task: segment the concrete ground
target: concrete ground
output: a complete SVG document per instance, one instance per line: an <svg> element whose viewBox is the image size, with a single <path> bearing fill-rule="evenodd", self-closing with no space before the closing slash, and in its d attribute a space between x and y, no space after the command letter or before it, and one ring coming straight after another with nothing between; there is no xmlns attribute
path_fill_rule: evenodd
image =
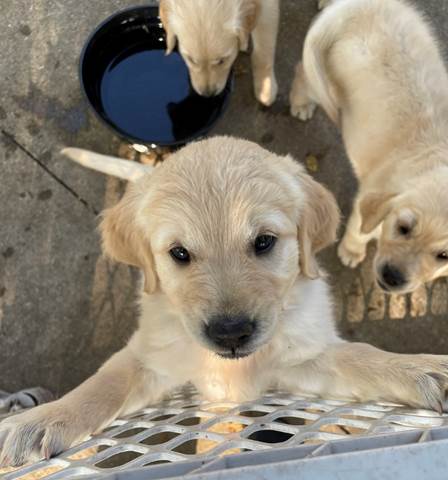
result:
<svg viewBox="0 0 448 480"><path fill-rule="evenodd" d="M88 34L106 16L125 6L148 3L142 0L33 0L4 0L2 4L0 48L0 164L3 172L0 195L0 389L13 390L35 385L47 386L59 394L81 382L128 339L135 325L134 291L136 272L127 267L109 264L100 255L97 214L120 198L124 187L120 182L83 169L62 158L58 153L63 146L77 146L107 153L117 153L119 140L95 119L81 96L77 75L78 55ZM251 139L278 153L290 153L299 161L305 163L312 174L335 192L344 214L348 214L356 185L337 132L321 111L307 124L299 123L288 115L287 94L305 33L316 12L316 0L283 0L277 65L281 96L271 109L262 109L253 99L248 56L243 56L238 60L235 92L229 109L215 131ZM447 282L442 279L411 296L387 298L373 287L369 262L354 271L341 267L333 247L322 255L323 263L330 270L340 328L347 338L365 341L394 351L448 353ZM417 0L434 24L443 48L448 42L448 3L444 0Z"/></svg>

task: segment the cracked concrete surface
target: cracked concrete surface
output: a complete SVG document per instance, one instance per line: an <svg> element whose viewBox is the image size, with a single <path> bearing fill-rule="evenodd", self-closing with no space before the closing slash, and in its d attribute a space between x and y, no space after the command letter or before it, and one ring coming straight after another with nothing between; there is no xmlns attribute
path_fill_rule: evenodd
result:
<svg viewBox="0 0 448 480"><path fill-rule="evenodd" d="M2 5L2 20L0 60L0 163L2 170L2 186L0 190L0 389L13 390L40 384L60 394L82 381L126 341L134 328L136 312L134 297L136 272L128 267L110 264L101 257L96 216L104 207L114 204L123 193L124 184L83 169L64 160L58 153L63 146L78 146L105 153L116 153L120 142L90 112L80 93L77 75L78 55L88 34L103 19L118 9L147 2L120 0L67 0L60 2L53 0L5 0ZM288 115L287 93L305 33L316 11L315 0L283 0L277 64L281 97L271 109L263 109L253 100L249 58L242 54L236 68L236 88L229 110L214 131L251 139L278 153L290 153L318 179L330 187L336 195L345 215L349 212L356 186L337 131L320 111L310 123L301 124ZM443 279L407 297L386 297L373 287L369 261L354 271L341 267L334 247L322 254L322 261L331 274L339 326L347 338L366 341L396 351L448 353L447 282ZM444 48L448 39L448 3L442 0L417 0L417 4L428 13Z"/></svg>

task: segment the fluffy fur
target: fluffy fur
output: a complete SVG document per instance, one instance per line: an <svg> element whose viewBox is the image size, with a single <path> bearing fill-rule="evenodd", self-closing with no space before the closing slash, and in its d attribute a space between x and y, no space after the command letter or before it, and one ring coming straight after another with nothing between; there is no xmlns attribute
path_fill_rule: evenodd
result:
<svg viewBox="0 0 448 480"><path fill-rule="evenodd" d="M303 52L303 63L299 63L290 97L292 114L305 121L312 116L317 102L341 128L348 155L359 182L359 189L344 237L339 247L339 256L345 265L354 267L364 259L367 243L373 238L379 239L374 269L378 283L385 291L403 293L415 290L422 284L448 274L448 197L445 192L448 181L448 79L446 70L433 33L419 13L403 0L334 0L320 15L308 33Z"/></svg>
<svg viewBox="0 0 448 480"><path fill-rule="evenodd" d="M144 276L139 327L126 347L115 355L92 377L59 400L6 419L0 425L0 465L19 465L32 459L55 455L104 427L119 415L127 415L157 400L177 386L191 381L206 399L240 401L255 398L269 388L363 401L387 400L441 411L448 379L448 356L402 355L384 352L364 344L349 344L340 339L335 329L329 290L319 271L315 254L335 240L339 214L334 198L324 187L312 180L292 158L277 156L250 142L223 136L186 146L150 173L141 175L118 204L104 213L101 225L105 251L113 259L140 267ZM244 316L257 326L244 347L228 350L211 342L205 330L218 314L223 329L237 317ZM70 148L66 153L87 166L110 172L129 178L121 163L106 157L102 168L98 155ZM258 256L254 253L254 238L269 233L278 238L271 252ZM189 264L176 264L169 252L175 244L189 249L192 258Z"/></svg>
<svg viewBox="0 0 448 480"><path fill-rule="evenodd" d="M279 17L279 0L160 0L160 16L167 34L167 54L171 53L177 41L180 53L188 66L193 87L200 95L209 96L218 94L224 89L232 66L240 50L247 50L250 36L252 36L253 45L252 60L255 96L263 105L271 105L275 100L278 89L274 70L275 54Z"/></svg>

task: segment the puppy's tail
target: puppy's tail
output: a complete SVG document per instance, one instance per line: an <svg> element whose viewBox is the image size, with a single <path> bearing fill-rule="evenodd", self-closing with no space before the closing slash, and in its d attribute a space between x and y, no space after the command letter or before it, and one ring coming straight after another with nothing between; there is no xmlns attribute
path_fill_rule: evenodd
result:
<svg viewBox="0 0 448 480"><path fill-rule="evenodd" d="M330 10L335 8L331 5L321 13L312 27L305 40L303 55L303 65L308 84L311 90L313 99L324 109L333 122L339 125L339 107L334 87L331 82L327 71L326 58L337 37L340 26L340 22Z"/></svg>
<svg viewBox="0 0 448 480"><path fill-rule="evenodd" d="M110 156L102 155L86 150L75 148L65 148L60 152L64 155L85 167L113 176L132 182L134 182L145 175L152 172L153 167L139 164L135 162L124 160Z"/></svg>

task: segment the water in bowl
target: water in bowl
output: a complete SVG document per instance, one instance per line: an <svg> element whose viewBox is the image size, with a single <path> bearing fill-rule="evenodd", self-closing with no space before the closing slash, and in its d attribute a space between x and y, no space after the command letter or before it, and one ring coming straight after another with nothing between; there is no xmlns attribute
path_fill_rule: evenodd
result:
<svg viewBox="0 0 448 480"><path fill-rule="evenodd" d="M221 97L203 98L193 91L190 83L188 70L181 56L176 52L166 56L164 50L153 49L141 44L127 50L112 60L105 70L100 84L101 100L104 113L110 122L125 135L147 142L162 143L174 143L192 135L197 136L198 131L205 129L219 117L223 102Z"/></svg>

